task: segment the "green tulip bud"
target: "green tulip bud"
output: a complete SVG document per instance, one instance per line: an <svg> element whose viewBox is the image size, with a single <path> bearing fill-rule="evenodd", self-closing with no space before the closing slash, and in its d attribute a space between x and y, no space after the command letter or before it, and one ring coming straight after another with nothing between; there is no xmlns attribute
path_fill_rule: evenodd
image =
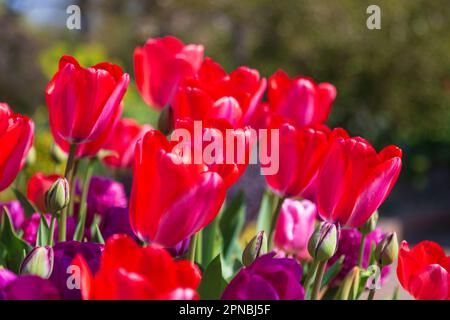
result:
<svg viewBox="0 0 450 320"><path fill-rule="evenodd" d="M54 253L52 247L48 246L42 247L35 247L25 258L20 267L20 274L30 274L39 276L45 279L49 278L52 272L54 259Z"/></svg>
<svg viewBox="0 0 450 320"><path fill-rule="evenodd" d="M267 252L267 240L264 231L260 231L256 236L252 238L245 248L242 255L242 261L245 266L248 266L253 263L253 261L261 255Z"/></svg>
<svg viewBox="0 0 450 320"><path fill-rule="evenodd" d="M46 193L45 196L45 202L47 212L55 213L61 210L67 206L70 200L69 185L65 178L58 178Z"/></svg>
<svg viewBox="0 0 450 320"><path fill-rule="evenodd" d="M391 232L384 237L382 241L380 241L376 247L374 254L377 262L382 267L392 264L395 260L397 256L398 252L398 241L397 236L395 232Z"/></svg>
<svg viewBox="0 0 450 320"><path fill-rule="evenodd" d="M332 257L336 251L338 242L339 235L338 229L335 224L330 223L326 222L322 222L319 227L315 230L310 239L308 245L308 250L311 256L317 261L325 261Z"/></svg>
<svg viewBox="0 0 450 320"><path fill-rule="evenodd" d="M379 211L375 211L365 224L358 228L358 229L362 234L366 235L375 230L378 220L379 217L378 212Z"/></svg>

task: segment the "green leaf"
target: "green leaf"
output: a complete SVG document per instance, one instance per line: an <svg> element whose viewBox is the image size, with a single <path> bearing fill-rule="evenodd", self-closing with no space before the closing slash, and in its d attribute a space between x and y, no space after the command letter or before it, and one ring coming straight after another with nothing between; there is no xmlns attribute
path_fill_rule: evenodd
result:
<svg viewBox="0 0 450 320"><path fill-rule="evenodd" d="M94 231L92 238L92 241L102 244L105 244L105 241L102 235L98 224L95 224L94 229L95 233Z"/></svg>
<svg viewBox="0 0 450 320"><path fill-rule="evenodd" d="M227 260L233 250L239 249L239 244L237 240L241 232L244 225L245 219L245 207L244 194L241 190L225 208L222 214L220 219L219 226L222 236L223 243L222 244L222 249L223 257ZM241 255L239 252L239 258Z"/></svg>
<svg viewBox="0 0 450 320"><path fill-rule="evenodd" d="M321 287L322 287L330 282L334 277L338 275L342 268L345 257L343 254L339 259L334 262L332 266L327 269L323 277Z"/></svg>
<svg viewBox="0 0 450 320"><path fill-rule="evenodd" d="M202 237L202 247L203 249L201 265L202 267L206 267L213 259L215 257L220 253L221 249L220 244L221 246L221 235L219 231L219 215L213 221L202 230L203 234Z"/></svg>
<svg viewBox="0 0 450 320"><path fill-rule="evenodd" d="M48 241L50 232L50 229L48 225L44 215L40 213L40 222L39 227L36 238L36 246L44 246L49 245Z"/></svg>
<svg viewBox="0 0 450 320"><path fill-rule="evenodd" d="M267 189L264 193L262 198L257 220L257 231L264 231L267 236L270 232L270 228L274 207L275 195L269 190Z"/></svg>
<svg viewBox="0 0 450 320"><path fill-rule="evenodd" d="M27 243L18 237L14 230L8 210L5 208L3 208L3 213L0 226L0 244L2 249L2 253L0 259L4 261L2 263L9 269L16 273L20 272L19 271L20 265L23 259L27 253L31 250L31 246Z"/></svg>
<svg viewBox="0 0 450 320"><path fill-rule="evenodd" d="M25 214L27 218L31 217L33 213L36 213L40 211L19 191L20 190L14 188L13 191L17 199L20 203L24 210Z"/></svg>
<svg viewBox="0 0 450 320"><path fill-rule="evenodd" d="M202 279L198 289L198 292L202 300L218 300L221 296L227 284L227 283L223 277L222 272L221 255L220 254L215 257L203 272Z"/></svg>

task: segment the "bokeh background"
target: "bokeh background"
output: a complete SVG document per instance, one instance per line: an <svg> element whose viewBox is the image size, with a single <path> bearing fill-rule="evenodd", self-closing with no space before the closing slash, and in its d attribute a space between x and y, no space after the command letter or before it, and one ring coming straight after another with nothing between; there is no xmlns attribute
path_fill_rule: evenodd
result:
<svg viewBox="0 0 450 320"><path fill-rule="evenodd" d="M147 38L172 34L189 43L203 43L207 53L230 71L243 64L258 69L266 78L281 67L292 76L300 74L310 76L320 82L332 82L338 92L328 124L347 128L351 134L366 137L379 149L388 144L396 144L404 150L404 167L399 181L381 210L381 216L402 231L402 237L413 243L423 239L435 240L448 247L450 242L450 8L448 0L382 1L346 0L336 1L314 0L251 0L243 1L221 0L161 0L155 1L123 0L0 0L0 100L9 103L13 109L33 117L37 125L36 149L37 155L35 166L27 170L53 171L54 165L48 152L51 141L44 98L45 85L56 69L59 57L63 54L73 55L87 66L106 60L120 64L128 73L133 74L132 55L135 47L143 44ZM136 118L139 122L155 124L158 114L145 106L132 83L125 98L125 115ZM246 187L249 216L255 215L264 183L256 168L250 168L235 189ZM67 30L66 25L66 7L73 3L81 8L82 30ZM368 30L366 26L366 9L372 3L381 7L381 30ZM0 197L9 197L7 192Z"/></svg>

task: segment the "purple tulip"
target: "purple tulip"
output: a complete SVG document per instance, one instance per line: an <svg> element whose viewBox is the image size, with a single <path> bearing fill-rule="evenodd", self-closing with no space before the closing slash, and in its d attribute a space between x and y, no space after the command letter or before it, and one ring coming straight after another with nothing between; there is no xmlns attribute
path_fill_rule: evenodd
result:
<svg viewBox="0 0 450 320"><path fill-rule="evenodd" d="M227 286L222 296L222 300L304 300L304 290L300 282L302 275L302 267L296 260L289 258L274 258L275 253L271 252L258 258L248 267L243 267Z"/></svg>
<svg viewBox="0 0 450 320"><path fill-rule="evenodd" d="M356 266L358 265L359 250L361 241L361 233L356 229L342 229L340 235L338 248L334 256L329 260L328 265L330 266L343 255L345 255L342 268L341 270L332 283L332 285L338 285L343 278ZM362 268L367 268L369 263L370 251L372 245L377 245L383 238L384 234L378 227L366 236L362 264ZM389 272L389 266L387 266L382 268L381 273L381 280L383 281L386 276Z"/></svg>
<svg viewBox="0 0 450 320"><path fill-rule="evenodd" d="M3 211L3 207L6 207L10 214L11 219L14 227L16 230L20 228L24 222L25 218L24 210L19 201L15 200L12 201L0 203L0 218L2 217Z"/></svg>
<svg viewBox="0 0 450 320"><path fill-rule="evenodd" d="M87 207L86 226L90 226L96 213L103 216L110 207L117 207L126 208L128 204L124 185L121 183L106 177L98 176L93 176L90 180L87 198ZM78 184L77 193L81 194L81 189Z"/></svg>
<svg viewBox="0 0 450 320"><path fill-rule="evenodd" d="M128 208L115 207L111 207L106 210L103 216L99 227L104 240L106 240L111 236L119 233L126 234L136 239L137 239L132 230L129 218Z"/></svg>
<svg viewBox="0 0 450 320"><path fill-rule="evenodd" d="M6 286L17 278L17 275L15 274L11 271L2 267L0 267L0 291L6 287Z"/></svg>
<svg viewBox="0 0 450 320"><path fill-rule="evenodd" d="M72 272L68 268L77 254L80 254L86 261L92 273L96 273L99 267L101 254L103 249L102 245L96 243L72 241L68 241L64 242L60 242L55 244L53 248L54 254L54 264L52 273L49 279L57 289L61 297L66 300L77 300L81 299L81 295L80 290L75 288L71 289L68 287L67 282L68 278L72 276Z"/></svg>
<svg viewBox="0 0 450 320"><path fill-rule="evenodd" d="M60 299L58 292L54 286L52 285L50 281L33 275L23 275L25 276L20 276L9 282L4 288L0 289L0 299L9 300L55 300Z"/></svg>
<svg viewBox="0 0 450 320"><path fill-rule="evenodd" d="M39 213L34 213L31 217L24 222L22 226L23 234L23 239L29 243L30 245L35 246L37 234L39 229L40 223L41 218ZM67 237L72 238L75 231L76 225L74 217L68 217L67 222ZM48 225L50 226L51 220L51 214L44 214L44 215ZM57 240L58 230L57 219L55 222L55 230L54 239Z"/></svg>

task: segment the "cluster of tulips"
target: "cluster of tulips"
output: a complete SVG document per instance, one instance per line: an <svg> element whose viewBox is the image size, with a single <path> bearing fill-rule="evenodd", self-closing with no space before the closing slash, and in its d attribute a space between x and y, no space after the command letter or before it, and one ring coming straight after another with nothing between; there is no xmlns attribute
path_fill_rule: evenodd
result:
<svg viewBox="0 0 450 320"><path fill-rule="evenodd" d="M0 103L0 191L12 187L17 199L1 203L0 248L0 299L225 299L230 300L263 299L350 299L373 298L398 257L396 274L400 283L415 299L450 299L450 260L438 244L426 240L411 248L404 240L399 246L396 233L384 233L377 227L378 209L388 196L400 173L403 153L397 146L388 146L378 152L364 138L351 136L342 128L329 129L325 124L336 95L335 86L302 76L291 78L281 69L266 80L254 68L240 67L229 73L205 54L203 45L184 44L173 36L149 40L134 51L135 82L142 99L151 107L161 111L157 129L122 116L124 96L131 78L119 66L105 62L85 69L70 55L60 58L58 70L45 89L50 127L59 159L65 160L65 171L47 175L37 171L28 180L23 193L12 185L27 162L34 138L34 125L31 119L16 113L5 103ZM223 163L192 162L192 156L175 150L169 134L176 128L190 128L193 121L201 121L204 133L231 130L242 136L249 149L248 129L267 129L277 131L278 171L264 176L267 186L256 223L247 222L242 192L226 200L229 188L236 183L248 166L248 156ZM132 172L131 190L111 177L93 175L94 165L103 165L112 171ZM184 140L188 150L208 147Z"/></svg>

